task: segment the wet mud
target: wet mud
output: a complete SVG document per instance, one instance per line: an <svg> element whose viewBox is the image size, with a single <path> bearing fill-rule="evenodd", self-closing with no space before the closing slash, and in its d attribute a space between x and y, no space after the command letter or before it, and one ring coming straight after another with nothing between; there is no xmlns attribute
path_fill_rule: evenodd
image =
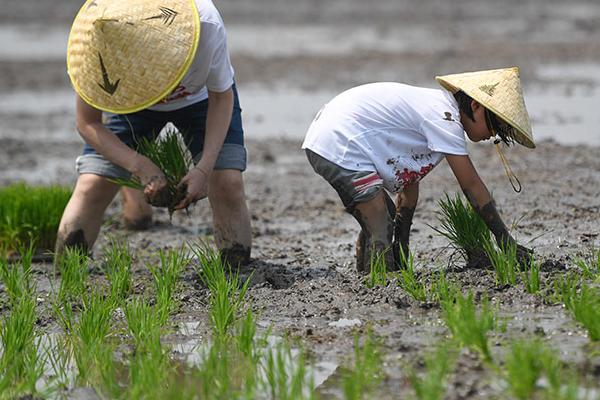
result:
<svg viewBox="0 0 600 400"><path fill-rule="evenodd" d="M300 148L302 135L323 103L339 91L364 82L390 80L434 86L434 74L515 65L520 65L537 142L536 150L514 147L505 152L524 189L519 195L513 192L491 141L469 145L472 160L495 199L499 212L515 240L533 250L542 263L542 280L546 282L576 268L575 258L587 256L591 248L600 246L600 145L597 138L598 114L589 105L600 99L600 64L600 6L592 1L561 2L552 0L489 2L465 0L451 2L423 1L418 8L408 1L388 0L376 3L343 0L305 2L253 0L218 3L227 27L242 105L249 159L244 178L252 225L252 261L239 269L243 278L251 278L248 294L258 314L261 329L300 338L311 359L325 371L318 389L323 398L339 398L339 372L352 358L353 332L371 326L382 340L387 375L380 398L395 399L411 394L405 370L448 334L436 305L415 301L395 283L369 289L355 267L355 242L361 226L343 208L334 190L312 170ZM0 103L0 186L18 180L72 185L75 180L74 162L83 145L74 128L74 107L59 44L55 53L0 54L0 90L13 100ZM461 189L444 161L420 181L420 193L410 232L410 250L415 259L417 272L426 279L441 268L467 291L492 298L506 322L507 330L491 335L492 355L500 360L506 344L513 337L541 337L591 382L600 382L600 357L592 350L585 332L562 307L526 293L523 287L496 286L492 271L468 266L431 227L437 225L438 200ZM210 208L206 199L190 207L189 212L175 212L171 220L166 209L154 209L153 224L146 231L129 231L121 220L119 198L109 208L93 255L99 261L111 236L126 239L136 253L134 293L143 293L152 278L144 265L156 261L155 251L200 239L211 240L213 232ZM10 0L0 10L0 22L66 31L80 2L72 0L45 2ZM462 351L448 387L447 399L504 398L503 383L472 352ZM173 327L194 325L194 333L176 332L165 339L176 345L209 336L207 291L191 268L182 278L181 311L172 319ZM40 263L33 266L41 299L48 298L52 265ZM40 325L56 330L56 321L47 315ZM99 267L89 278L101 283L105 279ZM7 37L0 28L0 40Z"/></svg>

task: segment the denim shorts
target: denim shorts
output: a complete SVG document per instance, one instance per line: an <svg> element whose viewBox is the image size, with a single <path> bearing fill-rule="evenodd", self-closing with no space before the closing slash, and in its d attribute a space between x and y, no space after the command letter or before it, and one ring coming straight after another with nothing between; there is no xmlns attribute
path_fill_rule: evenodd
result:
<svg viewBox="0 0 600 400"><path fill-rule="evenodd" d="M104 126L117 136L120 140L131 148L136 149L138 143L141 138L155 139L168 122L172 123L182 135L185 143L192 155L195 163L200 160L203 148L208 106L208 99L183 108L171 111L162 111L144 110L129 114L121 114L103 113L103 120ZM214 168L218 170L225 169L234 169L242 171L246 170L247 154L244 145L244 138L239 100L235 85L233 85L234 102L232 116L229 128ZM109 178L129 178L131 174L123 168L107 160L92 147L86 143L83 150L83 154L76 160L76 169L79 174L91 173Z"/></svg>
<svg viewBox="0 0 600 400"><path fill-rule="evenodd" d="M322 176L336 191L345 207L347 212L352 213L357 203L365 202L374 198L380 192L384 189L382 178L374 171L354 171L343 168L308 149L305 149L306 154L309 161L315 172ZM386 202L388 197L386 192Z"/></svg>

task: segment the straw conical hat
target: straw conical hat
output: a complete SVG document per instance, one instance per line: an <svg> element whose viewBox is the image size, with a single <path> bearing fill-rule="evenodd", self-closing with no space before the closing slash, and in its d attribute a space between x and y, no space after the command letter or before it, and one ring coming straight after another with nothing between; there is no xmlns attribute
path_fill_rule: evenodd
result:
<svg viewBox="0 0 600 400"><path fill-rule="evenodd" d="M524 102L520 80L518 67L465 73L441 76L437 76L436 80L446 89L453 93L461 90L488 109L514 128L511 136L518 143L529 148L535 148L529 117Z"/></svg>
<svg viewBox="0 0 600 400"><path fill-rule="evenodd" d="M115 113L130 113L149 107L164 98L174 90L187 71L194 58L200 35L200 21L194 0L87 0L74 20L69 37L67 57L68 72L75 91L88 103L98 109Z"/></svg>

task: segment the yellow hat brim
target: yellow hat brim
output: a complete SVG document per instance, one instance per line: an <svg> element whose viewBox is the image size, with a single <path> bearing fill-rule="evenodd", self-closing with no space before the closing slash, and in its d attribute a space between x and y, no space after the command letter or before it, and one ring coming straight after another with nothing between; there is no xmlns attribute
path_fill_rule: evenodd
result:
<svg viewBox="0 0 600 400"><path fill-rule="evenodd" d="M82 99L95 108L105 111L121 114L131 113L150 107L166 97L176 88L194 60L200 37L200 21L194 0L129 0L125 1L109 0L87 0L78 13L70 31L67 53L67 70L74 89Z"/></svg>
<svg viewBox="0 0 600 400"><path fill-rule="evenodd" d="M441 86L453 93L462 91L491 111L497 116L514 128L513 140L528 148L535 148L529 116L525 106L519 75L518 67L507 68L439 76L435 78Z"/></svg>

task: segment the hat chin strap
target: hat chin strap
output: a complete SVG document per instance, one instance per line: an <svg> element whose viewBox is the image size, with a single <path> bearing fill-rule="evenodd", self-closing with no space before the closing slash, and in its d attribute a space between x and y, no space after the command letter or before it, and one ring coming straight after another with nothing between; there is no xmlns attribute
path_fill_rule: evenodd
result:
<svg viewBox="0 0 600 400"><path fill-rule="evenodd" d="M493 141L495 145L506 174L513 189L516 193L520 193L522 189L522 186L519 179L513 171L506 157L501 149L500 144L501 140L497 138Z"/></svg>

